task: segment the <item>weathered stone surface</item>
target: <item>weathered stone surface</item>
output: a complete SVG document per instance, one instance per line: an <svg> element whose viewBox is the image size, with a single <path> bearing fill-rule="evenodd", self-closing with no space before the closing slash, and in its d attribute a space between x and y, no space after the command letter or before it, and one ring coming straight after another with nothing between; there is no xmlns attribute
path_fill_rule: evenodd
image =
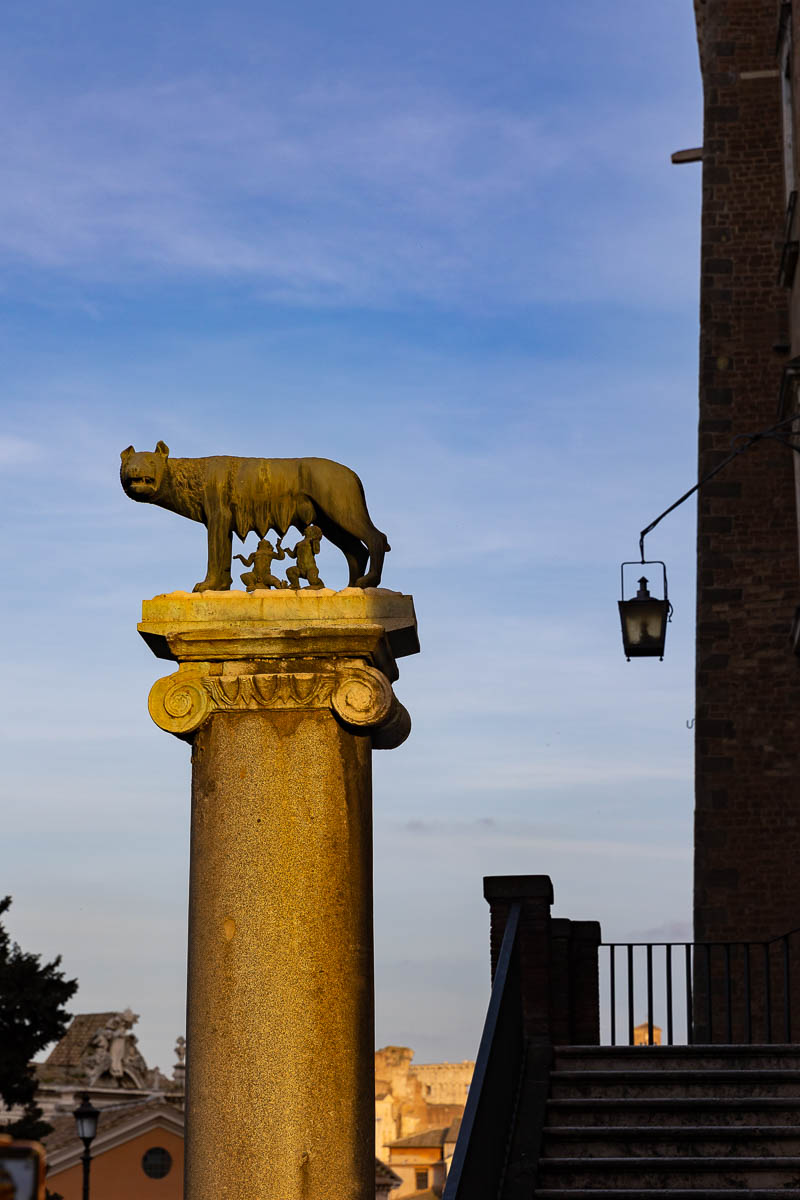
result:
<svg viewBox="0 0 800 1200"><path fill-rule="evenodd" d="M191 858L188 1047L187 1198L198 1200L217 1195L242 1200L373 1200L374 1160L371 780L369 739L346 733L330 711L287 710L215 716L197 735L193 750L193 802Z"/></svg>
<svg viewBox="0 0 800 1200"><path fill-rule="evenodd" d="M178 660L178 671L153 685L149 707L157 725L192 743L192 832L190 873L186 1200L371 1200L375 1193L374 1156L371 750L375 746L391 748L407 736L411 720L392 692L397 657L418 650L412 598L376 589L288 591L173 593L145 602L139 631L158 656Z"/></svg>
<svg viewBox="0 0 800 1200"><path fill-rule="evenodd" d="M172 593L145 602L139 630L156 655L179 660L179 671L155 683L148 702L152 719L163 729L187 740L216 712L331 709L348 728L374 734L375 747L392 748L404 740L410 730L410 718L392 692L390 681L397 678L396 656L416 652L418 644L412 598L390 591L347 589L337 593L326 589L303 592L266 591L249 595L238 593Z"/></svg>
<svg viewBox="0 0 800 1200"><path fill-rule="evenodd" d="M413 597L384 589L363 589L347 588L337 592L330 589L243 592L168 593L144 602L139 632L157 656L176 660L275 657L281 654L384 653L384 663L392 679L398 678L393 659L419 652ZM385 651L379 644L385 640Z"/></svg>

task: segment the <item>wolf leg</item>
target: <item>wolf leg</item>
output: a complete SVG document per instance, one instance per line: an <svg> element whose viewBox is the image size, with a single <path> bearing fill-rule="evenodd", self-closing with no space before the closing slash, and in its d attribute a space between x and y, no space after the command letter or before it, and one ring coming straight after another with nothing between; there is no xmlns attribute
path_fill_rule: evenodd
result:
<svg viewBox="0 0 800 1200"><path fill-rule="evenodd" d="M389 547L387 537L373 526L369 532L365 532L363 536L369 550L369 562L370 568L368 572L354 582L353 586L363 588L378 586L381 579L384 557Z"/></svg>
<svg viewBox="0 0 800 1200"><path fill-rule="evenodd" d="M206 578L195 585L194 592L200 592L211 590L229 590L232 582L231 570L232 536L228 514L218 514L208 522L208 564Z"/></svg>
<svg viewBox="0 0 800 1200"><path fill-rule="evenodd" d="M341 550L347 562L349 575L348 586L353 586L358 578L365 573L368 561L368 553L367 549L360 540L320 513L317 519L325 537Z"/></svg>

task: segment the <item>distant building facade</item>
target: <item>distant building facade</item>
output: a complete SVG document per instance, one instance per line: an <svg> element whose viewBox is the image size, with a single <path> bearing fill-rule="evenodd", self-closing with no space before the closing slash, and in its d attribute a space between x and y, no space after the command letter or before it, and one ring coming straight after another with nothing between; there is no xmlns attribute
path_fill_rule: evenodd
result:
<svg viewBox="0 0 800 1200"><path fill-rule="evenodd" d="M83 1091L100 1111L97 1134L92 1146L92 1195L104 1200L183 1200L184 1091L186 1044L184 1037L177 1038L176 1059L170 1078L144 1061L133 1029L139 1017L128 1009L124 1012L83 1013L75 1016L62 1040L55 1046L44 1063L35 1064L38 1080L37 1101L53 1131L45 1139L48 1167L47 1181L49 1189L62 1194L65 1200L82 1200L82 1143L77 1136L73 1112ZM387 1164L376 1159L376 1200L389 1200L402 1185L402 1177ZM3 1115L10 1119L21 1114L11 1109Z"/></svg>
<svg viewBox="0 0 800 1200"><path fill-rule="evenodd" d="M43 1063L34 1064L38 1081L37 1102L53 1131L44 1139L48 1166L47 1182L49 1190L62 1194L65 1200L82 1200L82 1144L77 1137L73 1112L85 1091L100 1112L97 1135L92 1146L92 1195L120 1200L183 1200L183 1157L185 1041L179 1037L171 1077L148 1065L140 1052L134 1028L139 1017L129 1009L122 1012L81 1013L74 1017L67 1031Z"/></svg>
<svg viewBox="0 0 800 1200"><path fill-rule="evenodd" d="M662 1028L656 1025L652 1025L652 1043L650 1039L650 1027L648 1023L644 1022L634 1027L633 1032L633 1044L638 1046L657 1045L662 1045Z"/></svg>
<svg viewBox="0 0 800 1200"><path fill-rule="evenodd" d="M460 1116L447 1127L431 1128L394 1141L388 1148L388 1159L390 1167L402 1180L392 1200L402 1200L407 1197L413 1197L417 1200L430 1200L441 1197L454 1152L461 1121Z"/></svg>
<svg viewBox="0 0 800 1200"><path fill-rule="evenodd" d="M123 1012L85 1013L74 1017L66 1033L53 1049L44 1063L35 1065L39 1085L37 1100L47 1120L74 1107L77 1093L88 1091L93 1102L98 1108L162 1096L180 1106L184 1103L185 1041L180 1037L176 1044L176 1061L169 1078L156 1067L150 1069L139 1050L137 1036L133 1031L139 1017L129 1009Z"/></svg>
<svg viewBox="0 0 800 1200"><path fill-rule="evenodd" d="M474 1068L474 1062L422 1064L413 1064L413 1049L400 1046L387 1046L375 1052L375 1072L376 1152L380 1158L387 1158L389 1146L399 1140L426 1130L445 1129L462 1116Z"/></svg>
<svg viewBox="0 0 800 1200"><path fill-rule="evenodd" d="M183 1200L183 1167L184 1115L182 1109L161 1097L153 1097L147 1100L104 1106L98 1125L97 1135L92 1145L91 1192L93 1196L118 1200ZM50 1121L54 1128L45 1141L47 1156L47 1187L67 1200L82 1200L82 1142L76 1137L74 1117L70 1113L51 1116Z"/></svg>

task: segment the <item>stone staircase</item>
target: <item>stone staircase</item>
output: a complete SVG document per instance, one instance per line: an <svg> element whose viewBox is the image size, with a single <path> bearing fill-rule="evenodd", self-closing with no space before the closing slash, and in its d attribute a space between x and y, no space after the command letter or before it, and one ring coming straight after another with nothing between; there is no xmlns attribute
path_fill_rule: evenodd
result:
<svg viewBox="0 0 800 1200"><path fill-rule="evenodd" d="M727 1046L699 1047L557 1047L535 1193L538 1200L651 1197L735 1197L745 1193L754 1198L800 1198L800 1046Z"/></svg>

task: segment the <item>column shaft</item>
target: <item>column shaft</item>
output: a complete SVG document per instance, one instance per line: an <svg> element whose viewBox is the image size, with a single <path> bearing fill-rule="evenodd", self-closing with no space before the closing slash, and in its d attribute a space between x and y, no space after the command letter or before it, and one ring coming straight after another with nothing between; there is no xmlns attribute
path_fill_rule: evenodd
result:
<svg viewBox="0 0 800 1200"><path fill-rule="evenodd" d="M192 822L189 933L186 1200L373 1200L374 1184L372 856L370 736L346 732L329 709L216 713L195 734L193 749Z"/></svg>

